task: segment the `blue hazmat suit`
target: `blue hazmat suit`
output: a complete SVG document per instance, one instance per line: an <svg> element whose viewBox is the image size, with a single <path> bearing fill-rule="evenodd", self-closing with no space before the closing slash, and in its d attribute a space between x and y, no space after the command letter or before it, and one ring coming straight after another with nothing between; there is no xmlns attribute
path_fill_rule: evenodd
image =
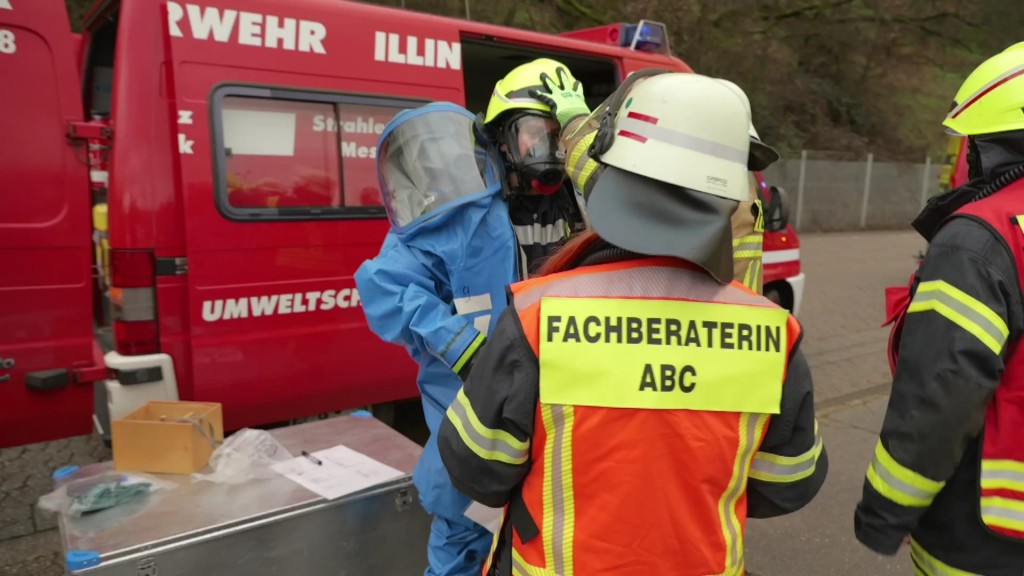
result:
<svg viewBox="0 0 1024 576"><path fill-rule="evenodd" d="M354 276L370 329L383 340L404 346L419 366L417 381L430 437L413 475L422 506L434 517L429 543L427 576L479 576L493 539L490 532L464 515L472 500L454 488L439 454L436 437L444 414L463 384L458 374L489 334L506 305L506 286L520 279L518 247L503 194L502 164L497 151L473 130L474 115L451 103L436 103L398 114L382 133L377 159L382 194L392 227L376 257L362 264Z"/></svg>

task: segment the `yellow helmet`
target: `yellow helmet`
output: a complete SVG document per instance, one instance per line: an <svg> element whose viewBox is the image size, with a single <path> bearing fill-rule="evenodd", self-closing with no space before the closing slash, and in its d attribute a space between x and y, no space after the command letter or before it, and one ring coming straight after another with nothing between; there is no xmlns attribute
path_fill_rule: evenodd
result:
<svg viewBox="0 0 1024 576"><path fill-rule="evenodd" d="M1020 42L986 60L969 75L956 94L952 107L943 124L949 133L960 136L971 136L1024 129L1024 42Z"/></svg>
<svg viewBox="0 0 1024 576"><path fill-rule="evenodd" d="M557 61L547 58L541 58L531 62L518 66L497 82L494 88L484 119L485 124L489 124L504 113L513 110L537 110L545 113L550 112L550 107L529 95L530 90L543 89L540 79L542 73L546 73L553 78L557 78L556 69L562 67L568 72L568 67Z"/></svg>

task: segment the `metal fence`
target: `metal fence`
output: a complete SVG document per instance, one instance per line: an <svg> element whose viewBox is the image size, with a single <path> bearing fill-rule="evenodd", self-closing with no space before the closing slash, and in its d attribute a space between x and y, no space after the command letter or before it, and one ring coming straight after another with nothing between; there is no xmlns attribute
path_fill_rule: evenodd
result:
<svg viewBox="0 0 1024 576"><path fill-rule="evenodd" d="M878 162L871 153L859 160L837 159L834 153L815 151L803 151L798 158L784 158L765 171L764 176L770 185L780 186L785 190L790 208L790 223L797 229L803 231L837 231L867 229L894 229L907 228L929 198L940 191L939 175L943 167L924 157L920 163L893 162Z"/></svg>

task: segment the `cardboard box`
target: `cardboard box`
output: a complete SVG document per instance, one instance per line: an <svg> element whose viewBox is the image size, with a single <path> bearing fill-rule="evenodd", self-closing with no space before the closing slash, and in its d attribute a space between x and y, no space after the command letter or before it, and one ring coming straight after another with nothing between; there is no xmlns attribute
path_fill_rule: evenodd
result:
<svg viewBox="0 0 1024 576"><path fill-rule="evenodd" d="M223 439L222 404L201 402L151 401L144 406L112 423L112 443L114 467L119 470L158 473L174 473L185 474L198 471L206 467L212 453Z"/></svg>

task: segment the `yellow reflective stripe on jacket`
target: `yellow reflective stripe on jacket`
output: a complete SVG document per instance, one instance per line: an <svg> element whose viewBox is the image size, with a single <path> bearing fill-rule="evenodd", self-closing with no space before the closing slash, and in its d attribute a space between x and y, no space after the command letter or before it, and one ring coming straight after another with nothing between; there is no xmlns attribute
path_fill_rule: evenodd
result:
<svg viewBox="0 0 1024 576"><path fill-rule="evenodd" d="M1015 217L1015 221L1022 231L1023 233L1024 231L1024 215L1019 215Z"/></svg>
<svg viewBox="0 0 1024 576"><path fill-rule="evenodd" d="M480 422L463 390L461 388L447 412L447 418L451 421L463 442L478 456L483 459L497 461L514 465L525 463L528 459L529 441L520 441L506 431L488 428Z"/></svg>
<svg viewBox="0 0 1024 576"><path fill-rule="evenodd" d="M811 448L802 454L794 456L783 456L762 452L756 452L751 468L750 478L769 482L782 483L794 482L810 476L814 473L819 458L823 448L823 441L819 431L817 421L815 421L815 441Z"/></svg>
<svg viewBox="0 0 1024 576"><path fill-rule="evenodd" d="M1014 499L993 496L980 498L980 509L983 522L987 525L994 528L1002 528L1019 532L1024 532L1024 502Z"/></svg>
<svg viewBox="0 0 1024 576"><path fill-rule="evenodd" d="M788 352L788 312L778 308L678 300L542 297L540 309L540 399L541 403L618 408L743 412L770 414L779 413Z"/></svg>
<svg viewBox="0 0 1024 576"><path fill-rule="evenodd" d="M1008 489L1024 493L1024 463L1011 460L997 460L983 459L981 465L980 485L982 489Z"/></svg>
<svg viewBox="0 0 1024 576"><path fill-rule="evenodd" d="M954 568L940 561L927 552L917 541L912 539L911 542L911 556L916 568L916 574L923 576L983 576L974 573Z"/></svg>
<svg viewBox="0 0 1024 576"><path fill-rule="evenodd" d="M733 239L733 256L738 259L751 258L760 258L763 254L763 238L761 234L755 233Z"/></svg>
<svg viewBox="0 0 1024 576"><path fill-rule="evenodd" d="M573 445L572 438L575 419L575 408L568 405L553 405L541 403L541 416L547 439L545 445L544 465L543 520L542 533L546 567L559 576L574 576L574 550L575 508L572 466Z"/></svg>
<svg viewBox="0 0 1024 576"><path fill-rule="evenodd" d="M739 421L739 441L730 481L720 500L718 509L722 532L726 548L725 569L722 575L742 574L744 562L743 551L743 525L737 513L737 505L746 488L746 481L753 456L760 442L764 429L770 417L765 414L742 414Z"/></svg>
<svg viewBox="0 0 1024 576"><path fill-rule="evenodd" d="M750 265L748 266L741 283L756 293L762 293L762 260L759 258L751 261Z"/></svg>
<svg viewBox="0 0 1024 576"><path fill-rule="evenodd" d="M876 448L874 457L869 466L867 478L872 487L884 497L891 501L903 506L912 507L925 507L929 506L937 493L941 490L945 483L929 479L918 473L898 463L887 451L879 440Z"/></svg>
<svg viewBox="0 0 1024 576"><path fill-rule="evenodd" d="M452 368L453 372L459 373L466 364L473 356L486 340L486 336L481 331L477 336L470 344L460 357Z"/></svg>
<svg viewBox="0 0 1024 576"><path fill-rule="evenodd" d="M591 179L601 165L590 158L588 151L597 133L591 132L584 135L578 140L571 143L566 165L574 183L586 197L592 184Z"/></svg>
<svg viewBox="0 0 1024 576"><path fill-rule="evenodd" d="M1009 330L1004 320L983 303L945 281L937 280L923 282L919 285L907 313L935 311L976 337L996 354L1000 354L1009 335Z"/></svg>

